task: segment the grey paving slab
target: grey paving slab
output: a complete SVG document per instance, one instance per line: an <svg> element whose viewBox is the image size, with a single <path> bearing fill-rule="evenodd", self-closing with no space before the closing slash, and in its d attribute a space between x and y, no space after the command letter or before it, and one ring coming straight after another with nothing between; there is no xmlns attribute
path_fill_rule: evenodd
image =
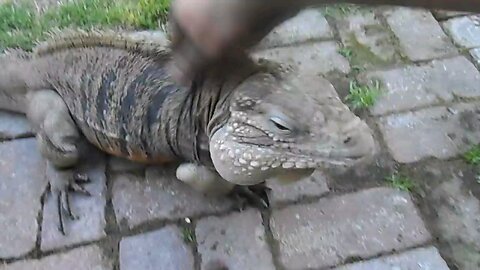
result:
<svg viewBox="0 0 480 270"><path fill-rule="evenodd" d="M367 83L373 80L378 80L381 84L382 95L378 99L375 104L370 110L373 115L383 115L389 113L411 110L417 108L452 101L457 98L467 98L480 97L480 74L473 64L463 56L450 58L441 60L434 60L429 63L418 66L410 66L384 71L377 71L363 74L359 77L362 82Z"/></svg>
<svg viewBox="0 0 480 270"><path fill-rule="evenodd" d="M12 113L0 110L0 139L10 139L27 136L32 134L31 128L27 120L24 116L20 114Z"/></svg>
<svg viewBox="0 0 480 270"><path fill-rule="evenodd" d="M471 49L469 52L473 59L475 64L478 66L480 65L480 48L474 48L476 49Z"/></svg>
<svg viewBox="0 0 480 270"><path fill-rule="evenodd" d="M456 49L433 16L430 12L420 9L402 8L389 9L384 14L388 24L399 40L399 45L402 51L409 59L414 61L427 60L457 53Z"/></svg>
<svg viewBox="0 0 480 270"><path fill-rule="evenodd" d="M329 192L329 188L327 184L327 176L319 170L317 170L310 176L293 183L283 183L275 179L267 180L266 184L271 190L269 193L269 202L273 205L277 205L283 203L295 202L303 198L309 197L320 196L324 194Z"/></svg>
<svg viewBox="0 0 480 270"><path fill-rule="evenodd" d="M287 269L321 268L335 266L351 257L370 257L380 253L398 249L403 249L427 242L431 237L417 211L408 194L389 188L374 188L336 197L320 199L317 203L290 206L280 210L274 210L271 216L270 225L273 236L278 244L280 262Z"/></svg>
<svg viewBox="0 0 480 270"><path fill-rule="evenodd" d="M0 270L66 270L64 269L73 270L113 270L113 265L112 261L103 255L101 249L95 245L77 248L66 252L51 255L38 260L29 260L16 262L8 265L0 265Z"/></svg>
<svg viewBox="0 0 480 270"><path fill-rule="evenodd" d="M277 61L283 64L292 66L296 68L301 72L308 72L316 74L326 74L330 72L336 72L346 74L350 72L350 66L348 60L346 59L338 53L339 45L332 41L324 42L300 45L296 46L275 48L255 52L251 55L256 59L262 58L274 61Z"/></svg>
<svg viewBox="0 0 480 270"><path fill-rule="evenodd" d="M345 266L335 268L335 270L448 270L450 269L435 247L429 247L425 248L420 248L393 255L347 265Z"/></svg>
<svg viewBox="0 0 480 270"><path fill-rule="evenodd" d="M386 142L388 149L396 161L403 163L407 163L416 162L429 157L434 157L440 159L447 159L455 156L468 150L472 145L480 142L480 125L478 124L480 104L459 104L446 107L435 107L417 111L383 117L378 120L378 124Z"/></svg>
<svg viewBox="0 0 480 270"><path fill-rule="evenodd" d="M449 175L442 174L442 178L448 179L433 190L431 197L431 205L435 212L436 220L434 220L441 240L447 247L444 252L455 264L460 269L477 269L480 265L480 200L462 183L465 182L475 181L464 175L456 173Z"/></svg>
<svg viewBox="0 0 480 270"><path fill-rule="evenodd" d="M130 228L148 221L158 219L175 219L184 217L222 212L228 210L232 205L232 201L224 197L216 198L207 197L195 191L175 178L173 167L168 168L148 168L146 172L146 178L139 177L133 174L126 173L117 175L113 177L113 204L118 222L122 223L126 223Z"/></svg>
<svg viewBox="0 0 480 270"><path fill-rule="evenodd" d="M0 232L0 258L4 258L19 257L31 251L35 246L39 224L37 223L37 219L41 206L40 198L47 185L44 175L44 163L40 155L36 150L36 143L35 139L21 139L0 144Z"/></svg>
<svg viewBox="0 0 480 270"><path fill-rule="evenodd" d="M398 57L395 47L392 33L388 27L384 26L375 13L374 9L351 14L345 17L339 18L337 20L337 26L342 42L346 47L351 49L352 53L356 54L351 58L356 62L351 64L361 65L367 68L374 66L379 66L394 62L395 62Z"/></svg>
<svg viewBox="0 0 480 270"><path fill-rule="evenodd" d="M44 205L42 229L41 242L41 249L46 250L57 249L63 247L90 241L98 240L106 236L105 229L106 224L105 215L106 193L106 163L105 156L98 151L92 148L88 153L88 159L77 168L79 172L87 174L92 182L84 187L93 195L89 197L75 193L71 198L71 205L73 213L80 218L73 221L66 219L65 228L67 234L65 237L57 228L58 224L57 211L55 205L53 196L48 196Z"/></svg>
<svg viewBox="0 0 480 270"><path fill-rule="evenodd" d="M333 33L327 21L319 9L307 9L302 11L296 16L284 22L273 29L256 47L256 49L262 49L281 46L285 46L308 41L323 39L333 38Z"/></svg>
<svg viewBox="0 0 480 270"><path fill-rule="evenodd" d="M457 45L464 48L469 48L480 47L480 25L474 20L468 16L454 18L442 23L443 26L446 32L451 36L455 43Z"/></svg>
<svg viewBox="0 0 480 270"><path fill-rule="evenodd" d="M194 260L191 248L183 241L181 232L179 228L175 226L168 226L161 229L143 234L126 237L121 240L120 245L120 270L135 270L139 269L144 270L194 270Z"/></svg>
<svg viewBox="0 0 480 270"><path fill-rule="evenodd" d="M265 229L262 224L262 219L260 213L256 210L251 209L240 213L233 213L221 218L217 217L207 217L197 222L195 233L198 245L198 251L201 257L202 264L201 269L210 270L205 266L213 261L221 262L231 270L256 269L268 270L275 269L270 251L266 241Z"/></svg>

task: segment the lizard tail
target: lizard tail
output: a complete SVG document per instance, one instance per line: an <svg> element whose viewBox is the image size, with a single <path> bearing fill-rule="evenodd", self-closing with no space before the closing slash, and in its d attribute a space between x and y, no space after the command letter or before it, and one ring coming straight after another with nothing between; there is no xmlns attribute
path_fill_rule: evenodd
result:
<svg viewBox="0 0 480 270"><path fill-rule="evenodd" d="M8 50L5 54L0 56L0 109L21 113L25 113L25 99L27 91L27 87L26 76L31 76L31 75L27 68L30 56L25 52L17 50Z"/></svg>

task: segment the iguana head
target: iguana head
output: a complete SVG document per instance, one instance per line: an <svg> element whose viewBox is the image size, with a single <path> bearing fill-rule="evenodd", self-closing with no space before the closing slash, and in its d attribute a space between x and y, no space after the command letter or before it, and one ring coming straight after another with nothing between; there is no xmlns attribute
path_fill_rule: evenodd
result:
<svg viewBox="0 0 480 270"><path fill-rule="evenodd" d="M281 77L263 73L252 76L244 82L234 91L230 105L230 116L227 122L211 136L210 145L211 156L216 169L223 178L238 185L248 185L257 184L273 177L296 180L311 174L316 168L349 167L373 155L374 151L374 143L372 132L365 122L355 115L337 96L332 85L316 75L299 77Z"/></svg>

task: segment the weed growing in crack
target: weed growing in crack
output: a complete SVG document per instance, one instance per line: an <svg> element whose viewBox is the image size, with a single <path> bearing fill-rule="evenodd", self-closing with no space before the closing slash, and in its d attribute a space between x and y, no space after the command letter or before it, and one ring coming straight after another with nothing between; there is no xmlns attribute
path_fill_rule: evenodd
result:
<svg viewBox="0 0 480 270"><path fill-rule="evenodd" d="M184 227L183 229L182 227L182 232L183 240L187 243L193 243L195 240L195 234L193 229L192 228Z"/></svg>
<svg viewBox="0 0 480 270"><path fill-rule="evenodd" d="M404 191L411 192L415 187L415 183L408 177L407 176L396 173L395 173L390 176L386 177L385 180L391 184L394 188Z"/></svg>
<svg viewBox="0 0 480 270"><path fill-rule="evenodd" d="M374 86L362 85L355 81L350 81L349 92L345 99L350 105L354 110L359 109L364 109L372 107L375 103L381 93L381 92L378 80L374 82Z"/></svg>
<svg viewBox="0 0 480 270"><path fill-rule="evenodd" d="M463 157L466 162L473 165L477 165L480 164L480 144L474 146L469 150L463 154Z"/></svg>

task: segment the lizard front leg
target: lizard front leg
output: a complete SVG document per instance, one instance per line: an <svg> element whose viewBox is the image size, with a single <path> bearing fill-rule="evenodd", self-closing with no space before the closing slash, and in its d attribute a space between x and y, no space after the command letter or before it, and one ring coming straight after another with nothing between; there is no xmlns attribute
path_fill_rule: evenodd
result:
<svg viewBox="0 0 480 270"><path fill-rule="evenodd" d="M239 186L225 180L215 171L204 166L191 163L183 163L176 169L176 177L178 179L197 191L210 196L221 196L233 193L238 196L239 199L245 199L258 207L264 208L269 206L268 204L261 194L266 187L259 188L251 190L249 186Z"/></svg>
<svg viewBox="0 0 480 270"><path fill-rule="evenodd" d="M63 211L72 220L76 218L70 207L70 200L69 191L75 191L87 195L91 195L83 188L83 184L90 182L88 177L75 172L74 167L79 163L80 155L78 144L81 140L81 136L72 118L66 105L61 97L54 90L40 90L31 92L27 96L27 117L36 131L36 135L38 147L42 155L47 161L47 167L46 174L50 187L50 193L53 195L58 213L59 231L65 235Z"/></svg>

